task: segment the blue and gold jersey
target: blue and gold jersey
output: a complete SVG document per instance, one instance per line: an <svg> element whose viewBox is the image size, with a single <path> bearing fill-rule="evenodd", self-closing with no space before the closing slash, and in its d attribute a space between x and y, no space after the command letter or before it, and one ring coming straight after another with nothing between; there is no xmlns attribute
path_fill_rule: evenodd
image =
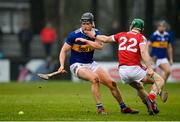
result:
<svg viewBox="0 0 180 122"><path fill-rule="evenodd" d="M70 45L71 47L70 65L74 63L92 63L93 61L94 48L87 44L83 42L75 42L76 38L83 38L88 40L95 41L95 40L89 37L83 33L81 28L79 29L78 29L70 33L66 40L66 43ZM93 30L98 36L100 33L97 29L93 29Z"/></svg>
<svg viewBox="0 0 180 122"><path fill-rule="evenodd" d="M164 32L162 35L159 31L156 31L151 35L150 40L152 43L152 48L150 53L151 57L157 57L158 59L162 58L166 58L167 56L167 49L170 42L171 44L171 38L168 32Z"/></svg>

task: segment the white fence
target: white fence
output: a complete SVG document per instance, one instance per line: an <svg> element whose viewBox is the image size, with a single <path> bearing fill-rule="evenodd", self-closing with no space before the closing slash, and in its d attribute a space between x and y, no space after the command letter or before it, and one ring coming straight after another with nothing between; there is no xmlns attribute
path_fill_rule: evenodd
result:
<svg viewBox="0 0 180 122"><path fill-rule="evenodd" d="M9 60L0 60L0 82L9 82L10 80L10 64Z"/></svg>

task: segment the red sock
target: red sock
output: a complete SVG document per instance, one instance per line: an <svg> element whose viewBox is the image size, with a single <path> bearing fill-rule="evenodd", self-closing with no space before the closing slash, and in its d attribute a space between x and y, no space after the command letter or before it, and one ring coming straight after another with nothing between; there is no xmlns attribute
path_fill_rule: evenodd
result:
<svg viewBox="0 0 180 122"><path fill-rule="evenodd" d="M148 96L151 101L154 101L156 96L155 94L151 93L150 92L149 96Z"/></svg>

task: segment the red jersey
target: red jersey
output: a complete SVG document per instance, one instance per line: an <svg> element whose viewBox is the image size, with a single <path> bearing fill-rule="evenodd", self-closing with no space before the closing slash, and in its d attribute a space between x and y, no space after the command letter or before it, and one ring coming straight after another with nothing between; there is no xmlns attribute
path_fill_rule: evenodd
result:
<svg viewBox="0 0 180 122"><path fill-rule="evenodd" d="M127 32L123 32L116 34L112 36L115 41L117 41L119 46L118 47L118 52L119 66L123 65L132 66L137 65L141 66L141 58L140 49L139 45L144 44L146 44L146 40L144 36L141 34L136 32L136 30L134 30Z"/></svg>

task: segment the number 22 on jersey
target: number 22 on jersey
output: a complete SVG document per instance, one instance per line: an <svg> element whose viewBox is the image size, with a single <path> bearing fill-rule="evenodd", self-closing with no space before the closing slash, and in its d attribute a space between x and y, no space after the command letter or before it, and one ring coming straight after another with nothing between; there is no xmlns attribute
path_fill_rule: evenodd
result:
<svg viewBox="0 0 180 122"><path fill-rule="evenodd" d="M121 43L119 43L119 50L125 50L136 53L137 51L136 44L137 46L137 40L134 38L127 39L126 37L121 37L120 39ZM128 45L127 44L128 42L132 43Z"/></svg>

